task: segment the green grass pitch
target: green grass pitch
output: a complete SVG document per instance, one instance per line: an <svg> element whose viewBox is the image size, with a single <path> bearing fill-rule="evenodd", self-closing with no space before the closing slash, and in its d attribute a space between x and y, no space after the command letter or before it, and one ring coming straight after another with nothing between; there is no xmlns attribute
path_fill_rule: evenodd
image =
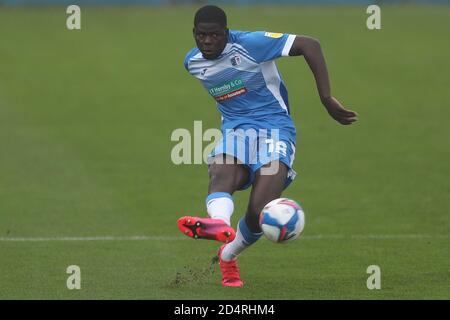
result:
<svg viewBox="0 0 450 320"><path fill-rule="evenodd" d="M241 276L247 285L242 289L221 288L219 267L210 264L219 244L183 238L176 226L177 217L188 214L203 215L208 178L206 165L175 166L170 160L172 130L179 128L193 129L194 120L203 120L204 129L218 127L220 118L213 102L198 82L187 74L182 64L185 53L194 45L191 33L194 8L82 7L82 31L67 31L65 8L0 8L0 299L411 299L450 299L450 167L449 128L450 42L450 6L420 7L382 7L382 30L367 30L365 7L306 7L228 7L229 27L244 30L262 30L312 35L320 40L328 62L333 93L350 108L358 112L360 121L352 127L342 127L327 116L318 98L314 82L303 58L282 58L278 64L289 90L292 114L299 132L295 165L299 177L283 194L302 203L307 217L303 238L287 245L276 245L263 238L240 257ZM68 290L66 269L70 264L81 267L81 290ZM381 290L367 290L367 266L378 265L381 269ZM244 214L248 192L237 193L234 223ZM64 237L81 237L85 241L29 241L41 238L60 239ZM86 241L86 237L120 237L113 240ZM132 236L145 236L147 240L124 240Z"/></svg>

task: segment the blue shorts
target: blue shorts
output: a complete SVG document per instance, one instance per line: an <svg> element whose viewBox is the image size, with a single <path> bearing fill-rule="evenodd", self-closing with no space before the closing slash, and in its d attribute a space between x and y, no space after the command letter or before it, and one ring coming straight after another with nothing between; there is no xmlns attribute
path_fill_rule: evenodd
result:
<svg viewBox="0 0 450 320"><path fill-rule="evenodd" d="M208 158L208 163L211 164L215 155L225 154L238 159L238 163L244 164L249 170L249 179L246 184L238 190L244 190L253 184L256 171L261 169L261 174L266 175L276 174L279 170L275 164L262 168L265 165L277 160L285 164L288 168L287 178L285 184L285 188L295 179L296 173L292 168L295 155L295 142L284 135L282 131L274 129L228 129L223 132L223 136L212 151Z"/></svg>

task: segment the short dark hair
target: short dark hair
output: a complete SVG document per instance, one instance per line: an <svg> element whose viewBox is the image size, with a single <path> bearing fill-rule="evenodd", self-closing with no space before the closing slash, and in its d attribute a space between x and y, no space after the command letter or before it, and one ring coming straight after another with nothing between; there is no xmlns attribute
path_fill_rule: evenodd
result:
<svg viewBox="0 0 450 320"><path fill-rule="evenodd" d="M221 27L226 27L227 25L227 20L226 13L220 8L216 6L212 5L206 5L197 10L194 20L194 25L196 28L199 23L216 23L220 24Z"/></svg>

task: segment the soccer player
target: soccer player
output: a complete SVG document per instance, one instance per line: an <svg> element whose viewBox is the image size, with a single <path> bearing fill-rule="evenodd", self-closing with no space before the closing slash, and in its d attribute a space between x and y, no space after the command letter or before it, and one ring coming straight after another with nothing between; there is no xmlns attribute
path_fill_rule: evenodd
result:
<svg viewBox="0 0 450 320"><path fill-rule="evenodd" d="M264 206L271 201L281 196L282 192L294 178L296 174L292 168L294 159L296 139L296 130L290 115L287 91L274 60L284 56L304 56L314 76L321 101L330 116L342 125L352 124L357 118L357 114L343 107L341 103L331 95L329 79L326 65L319 42L311 37L288 34L265 32L245 32L228 29L225 11L216 6L208 5L199 9L195 14L193 34L197 47L189 51L184 61L184 66L191 75L200 80L207 91L217 101L217 107L222 115L222 140L218 142L208 159L210 180L206 206L208 217L185 216L178 220L178 227L186 235L193 238L218 240L224 243L218 251L219 263L222 275L222 286L243 287L236 260L237 256L261 237L262 233L259 224L259 215ZM229 222L234 209L233 192L246 189L251 186L252 188L245 217L239 221L236 233Z"/></svg>

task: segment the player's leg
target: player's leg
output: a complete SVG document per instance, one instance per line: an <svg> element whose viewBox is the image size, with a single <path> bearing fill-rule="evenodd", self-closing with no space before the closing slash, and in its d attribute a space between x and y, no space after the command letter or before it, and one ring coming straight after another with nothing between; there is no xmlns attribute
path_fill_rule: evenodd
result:
<svg viewBox="0 0 450 320"><path fill-rule="evenodd" d="M216 219L222 219L226 224L231 225L230 221L234 208L232 194L246 184L249 174L248 169L235 158L229 155L223 154L215 156L212 163L209 167L209 181L208 196L206 200L207 212L210 217Z"/></svg>
<svg viewBox="0 0 450 320"><path fill-rule="evenodd" d="M259 216L261 211L267 203L280 197L285 187L288 169L286 165L279 161L273 161L256 172L254 184L250 196L247 210L245 218L245 221L249 229L253 233L260 233L261 231L259 224ZM262 174L262 170L266 169L271 166L277 170L276 174Z"/></svg>
<svg viewBox="0 0 450 320"><path fill-rule="evenodd" d="M234 209L234 205L232 195L235 191L245 184L248 179L248 170L244 165L239 163L234 157L224 154L219 154L214 157L212 162L209 167L209 171L210 179L208 195L206 202L207 211L210 218L204 218L192 216L181 217L178 221L179 229L186 235L198 239L209 239L216 240L227 243L231 241L235 238L235 231L230 225L230 219Z"/></svg>
<svg viewBox="0 0 450 320"><path fill-rule="evenodd" d="M233 241L221 247L218 253L222 278L222 285L238 287L243 286L236 258L240 253L254 243L261 237L262 233L259 226L259 216L260 212L267 203L277 198L279 198L283 190L295 176L295 172L291 168L294 159L295 145L288 140L279 140L276 135L267 136L263 131L257 139L252 141L254 147L256 142L257 148L251 148L257 152L252 153L249 163L251 171L251 175L249 180L253 185L246 214L239 222L236 236Z"/></svg>
<svg viewBox="0 0 450 320"><path fill-rule="evenodd" d="M247 210L245 217L239 221L237 233L235 239L224 247L221 253L222 260L229 261L236 259L239 254L258 240L261 236L262 232L259 226L259 216L261 211L267 203L280 197L285 186L287 177L288 169L285 164L277 160L265 165L256 172ZM270 168L277 168L276 173L272 174L264 174L264 170Z"/></svg>
<svg viewBox="0 0 450 320"><path fill-rule="evenodd" d="M214 192L226 192L232 194L248 181L248 169L235 158L229 155L221 154L214 157L208 169L209 175L209 184L208 193L210 194Z"/></svg>

